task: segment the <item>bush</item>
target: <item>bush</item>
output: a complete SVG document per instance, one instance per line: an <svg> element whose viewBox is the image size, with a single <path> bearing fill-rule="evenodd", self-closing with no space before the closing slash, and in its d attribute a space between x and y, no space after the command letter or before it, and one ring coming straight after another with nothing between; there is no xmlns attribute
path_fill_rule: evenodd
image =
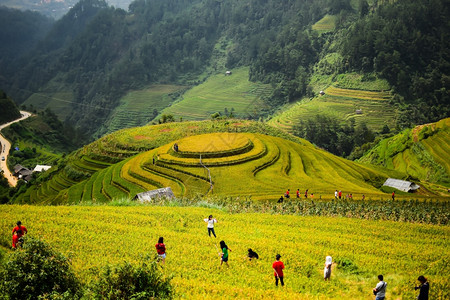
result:
<svg viewBox="0 0 450 300"><path fill-rule="evenodd" d="M47 299L75 299L80 298L81 286L79 282L70 268L70 264L67 258L53 250L48 244L40 240L29 238L25 242L23 250L19 250L10 255L4 265L1 276L3 279L0 283L0 290L11 299L36 299L40 298Z"/></svg>
<svg viewBox="0 0 450 300"><path fill-rule="evenodd" d="M122 265L110 266L106 266L98 279L91 283L90 290L87 296L92 299L147 299L151 298L164 299L171 299L173 294L172 287L170 283L171 278L165 278L161 271L159 270L158 265L155 260L146 259L138 266L134 266L127 262Z"/></svg>

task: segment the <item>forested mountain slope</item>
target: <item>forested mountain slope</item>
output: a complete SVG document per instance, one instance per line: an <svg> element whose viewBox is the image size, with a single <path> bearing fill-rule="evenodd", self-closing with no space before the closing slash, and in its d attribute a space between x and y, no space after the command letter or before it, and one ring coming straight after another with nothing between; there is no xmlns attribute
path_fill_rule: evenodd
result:
<svg viewBox="0 0 450 300"><path fill-rule="evenodd" d="M81 0L66 16L56 23L48 36L19 63L14 62L8 66L9 72L2 74L0 83L17 102L38 103L42 107L57 105L58 115L87 133L93 139L110 130L102 124L118 124L110 120L122 98L129 92L146 89L154 83L172 84L174 90L199 85L211 75L223 74L225 70L245 66L249 67L249 81L270 84L270 92L261 96L267 107L251 117L256 118L272 114L277 107L307 97L314 97L320 91L319 86L327 87L326 81L346 72L373 73L387 80L392 88L392 101L399 113L393 114L393 126L408 126L419 121L423 123L448 117L449 54L449 20L448 0L434 0L431 6L428 0L411 1L401 0L390 3L378 1L352 1L310 0L268 1L254 0L245 1L183 0L166 1L160 0L137 0L130 4L129 11L110 7L102 0ZM418 109L427 104L431 109Z"/></svg>

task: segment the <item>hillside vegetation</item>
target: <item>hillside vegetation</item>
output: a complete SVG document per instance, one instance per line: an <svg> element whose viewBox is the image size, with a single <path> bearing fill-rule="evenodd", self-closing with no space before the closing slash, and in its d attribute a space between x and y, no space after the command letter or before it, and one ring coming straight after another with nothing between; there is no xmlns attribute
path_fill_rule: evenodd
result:
<svg viewBox="0 0 450 300"><path fill-rule="evenodd" d="M75 274L84 282L100 278L99 269L108 264L114 265L124 261L137 265L145 254L156 255L154 246L160 236L164 237L167 253L166 263L162 269L166 276L174 275L172 282L175 290L175 298L202 299L213 296L218 299L236 298L241 299L372 299L371 289L377 284L377 274L383 274L388 284L387 295L389 299L411 299L417 295L413 288L418 274L425 274L431 284L430 295L431 299L448 299L450 288L447 275L450 271L448 261L449 227L386 221L371 221L342 218L306 217L243 213L230 214L220 209L140 206L136 207L28 206L0 206L0 246L9 247L12 227L19 218L27 226L30 236L42 238L56 250L69 257ZM283 289L275 287L272 265L278 252L285 265L285 285ZM231 250L229 254L229 267L220 265L217 246L220 240L224 240ZM204 220L210 214L217 218L216 231L217 239L208 237ZM323 281L323 266L327 254L333 257L331 282ZM246 257L248 247L259 253L260 259L249 261Z"/></svg>
<svg viewBox="0 0 450 300"><path fill-rule="evenodd" d="M10 100L10 98L1 90L0 91L0 107L2 108L0 112L0 125L12 121L21 117L21 114L18 108L11 98Z"/></svg>
<svg viewBox="0 0 450 300"><path fill-rule="evenodd" d="M173 115L177 119L181 118L187 120L202 120L210 118L211 115L217 112L225 116L232 115L237 118L257 118L262 115L262 112L268 110L263 99L267 97L271 94L272 89L270 85L252 82L248 81L249 73L248 68L233 69L231 75L220 74L209 77L205 82L191 89L185 93L180 101L175 103L161 113Z"/></svg>
<svg viewBox="0 0 450 300"><path fill-rule="evenodd" d="M383 166L390 169L394 169L407 174L412 178L416 178L422 180L441 184L450 188L450 162L448 158L450 151L450 117L435 123L426 124L405 130L399 134L387 139L382 140L378 144L358 161Z"/></svg>
<svg viewBox="0 0 450 300"><path fill-rule="evenodd" d="M332 199L336 189L343 191L344 195L352 193L358 200L363 194L367 197L383 198L383 193L379 189L387 177L406 178L406 174L389 169L357 163L340 158L313 146L307 141L300 139L260 122L232 120L171 123L127 129L108 135L72 154L56 168L47 174L46 179L30 187L26 192L14 197L11 202L26 203L53 203L108 202L115 199L132 198L138 193L148 190L170 186L177 197L212 196L250 197L256 200L276 200L289 188L294 196L296 190L300 188L302 195L307 188L309 197L314 194L315 199ZM423 195L431 196L434 192L424 190ZM173 146L176 142L179 146L179 152L175 152ZM210 172L213 188L211 189L207 167Z"/></svg>
<svg viewBox="0 0 450 300"><path fill-rule="evenodd" d="M229 113L233 107L238 117L267 118L279 108L291 105L302 99L315 99L310 103L289 113L279 119L280 127L289 127L298 119L322 112L342 119L366 120L369 127L376 129L386 124L391 128L407 128L413 124L426 123L448 117L448 49L448 9L445 0L435 0L431 6L428 0L412 1L331 1L327 0L305 1L300 0L286 1L247 1L179 0L167 2L162 0L134 1L127 11L110 7L104 0L82 0L47 31L30 32L34 42L26 48L28 52L0 49L1 54L12 55L13 59L1 60L0 84L17 102L31 104L40 109L57 104L55 111L59 117L79 128L92 140L118 128L133 125L121 122L120 112L126 95L159 84L183 86L190 92L170 99L173 106L168 109L170 114L189 119L208 118L211 113ZM334 85L339 76L356 72L366 78L373 76L388 81L389 88L376 90L382 95L367 94L356 98L353 91L330 92L319 101L316 95L329 87L350 90L356 87ZM222 86L215 80L227 70L233 70L237 76L240 69L248 69L248 76L232 86ZM22 41L5 38L1 45L11 45L15 49L20 48ZM47 28L45 20L29 18L29 22L36 28ZM8 36L21 37L22 28L13 26L7 30ZM330 80L320 86L316 83L316 78L327 75ZM160 112L161 105L151 102L148 110ZM370 83L365 82L355 89L371 91ZM11 18L12 24L21 24L21 14ZM356 109L362 109L363 117L353 115ZM194 112L190 105L198 105L199 112ZM232 75L226 81L232 81L240 78ZM145 121L135 114L135 120Z"/></svg>
<svg viewBox="0 0 450 300"><path fill-rule="evenodd" d="M291 105L277 114L269 120L269 124L295 134L295 127L314 119L317 115L330 117L341 123L344 123L353 119L356 124L365 124L374 131L379 131L386 125L391 128L395 128L398 111L397 107L392 105L392 98L389 85L386 81L374 78L367 80L360 74L346 74L338 77L336 81L328 82L329 77L325 76L321 78L314 78L311 82L319 91L323 89L325 95L318 95L312 98L303 100Z"/></svg>

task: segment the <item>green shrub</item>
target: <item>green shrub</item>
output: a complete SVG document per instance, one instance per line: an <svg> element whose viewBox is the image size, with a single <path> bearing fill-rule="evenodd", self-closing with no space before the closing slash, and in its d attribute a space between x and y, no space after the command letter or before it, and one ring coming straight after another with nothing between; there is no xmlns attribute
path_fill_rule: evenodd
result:
<svg viewBox="0 0 450 300"><path fill-rule="evenodd" d="M146 259L138 266L134 266L127 262L121 265L111 266L106 266L99 278L91 283L87 296L92 299L148 299L152 298L163 299L171 299L173 294L172 287L170 283L171 278L166 278L159 269L155 260Z"/></svg>
<svg viewBox="0 0 450 300"><path fill-rule="evenodd" d="M69 260L59 253L55 251L46 243L38 239L28 238L25 242L23 250L19 250L11 254L5 261L1 276L3 279L0 283L0 290L2 290L4 295L9 297L9 299L36 299L40 298L49 299L78 299L81 295L81 286L71 269Z"/></svg>

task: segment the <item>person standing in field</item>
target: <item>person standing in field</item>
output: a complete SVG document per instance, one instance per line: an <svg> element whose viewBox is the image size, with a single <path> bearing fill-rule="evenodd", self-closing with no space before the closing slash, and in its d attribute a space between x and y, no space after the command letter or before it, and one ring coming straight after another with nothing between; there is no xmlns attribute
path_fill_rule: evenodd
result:
<svg viewBox="0 0 450 300"><path fill-rule="evenodd" d="M324 267L324 280L326 281L328 280L329 282L331 275L332 258L333 257L327 256L326 259Z"/></svg>
<svg viewBox="0 0 450 300"><path fill-rule="evenodd" d="M338 198L338 192L339 191L335 190L335 200L339 199Z"/></svg>
<svg viewBox="0 0 450 300"><path fill-rule="evenodd" d="M23 236L28 233L26 227L21 225L22 224L19 220L16 224L18 225L14 227L12 231L13 238L13 242L14 246L13 247L18 245L22 247L23 243ZM14 244L14 238L16 241ZM16 235L16 237L13 236Z"/></svg>
<svg viewBox="0 0 450 300"><path fill-rule="evenodd" d="M290 198L290 189L287 189L286 193L285 194L285 198L288 199Z"/></svg>
<svg viewBox="0 0 450 300"><path fill-rule="evenodd" d="M417 299L420 300L428 300L429 298L429 284L426 278L422 275L418 277L418 281L420 282L420 286L418 288L416 285L415 290L420 289L419 295L418 295Z"/></svg>
<svg viewBox="0 0 450 300"><path fill-rule="evenodd" d="M307 190L306 188L305 193L304 195L307 200L308 196L308 189Z"/></svg>
<svg viewBox="0 0 450 300"><path fill-rule="evenodd" d="M214 223L218 223L216 219L211 215L207 218L203 220L207 223L208 233L208 234L211 238L211 233L213 234L216 239L216 235L214 229Z"/></svg>
<svg viewBox="0 0 450 300"><path fill-rule="evenodd" d="M163 237L160 237L157 244L156 243L155 247L157 251L158 257L162 262L164 264L165 264L166 252L166 248L163 239Z"/></svg>
<svg viewBox="0 0 450 300"><path fill-rule="evenodd" d="M362 200L365 200L365 195L363 193L362 197Z"/></svg>
<svg viewBox="0 0 450 300"><path fill-rule="evenodd" d="M376 296L375 300L384 300L385 298L386 289L387 283L383 281L383 275L378 275L379 282L373 290L374 295L376 295Z"/></svg>
<svg viewBox="0 0 450 300"><path fill-rule="evenodd" d="M221 241L220 242L220 247L222 251L223 252L218 254L221 254L221 267L224 262L229 267L228 263L228 259L229 255L228 251L231 251L223 240Z"/></svg>
<svg viewBox="0 0 450 300"><path fill-rule="evenodd" d="M296 194L296 198L300 198L300 194L299 189L297 189Z"/></svg>
<svg viewBox="0 0 450 300"><path fill-rule="evenodd" d="M395 200L395 191L393 191L392 196L392 200Z"/></svg>
<svg viewBox="0 0 450 300"><path fill-rule="evenodd" d="M276 255L276 260L273 264L272 267L274 271L275 281L276 286L278 286L278 281L280 281L282 287L283 285L284 287L284 282L283 278L284 278L283 270L285 267L283 263L283 262L280 261L281 255L279 254Z"/></svg>

